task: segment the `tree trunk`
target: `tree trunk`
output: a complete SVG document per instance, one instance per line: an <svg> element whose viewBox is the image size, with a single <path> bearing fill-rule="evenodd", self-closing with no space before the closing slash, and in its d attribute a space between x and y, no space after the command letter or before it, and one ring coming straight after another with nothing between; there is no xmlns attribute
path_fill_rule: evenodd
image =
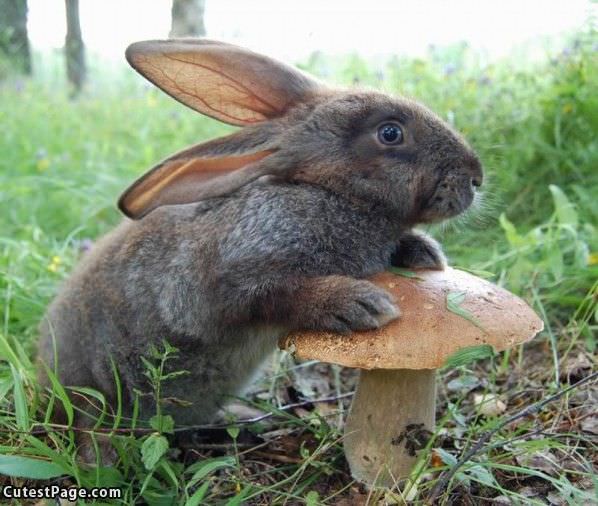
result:
<svg viewBox="0 0 598 506"><path fill-rule="evenodd" d="M68 80L73 85L73 95L78 94L81 90L85 81L86 75L85 55L79 19L79 0L65 0L67 25L67 30L65 44L66 67Z"/></svg>
<svg viewBox="0 0 598 506"><path fill-rule="evenodd" d="M0 51L10 63L14 70L26 74L31 74L31 62L30 49L27 30L27 0L0 0Z"/></svg>
<svg viewBox="0 0 598 506"><path fill-rule="evenodd" d="M198 37L205 36L206 32L204 22L205 0L172 0L171 19L171 29L169 37L173 38L178 37Z"/></svg>

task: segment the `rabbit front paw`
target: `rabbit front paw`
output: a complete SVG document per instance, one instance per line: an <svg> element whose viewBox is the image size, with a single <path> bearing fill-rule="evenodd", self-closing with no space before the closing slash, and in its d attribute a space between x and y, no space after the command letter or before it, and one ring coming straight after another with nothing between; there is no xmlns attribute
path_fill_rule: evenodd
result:
<svg viewBox="0 0 598 506"><path fill-rule="evenodd" d="M349 278L330 279L327 288L319 293L323 296L314 300L309 310L304 315L304 323L309 328L347 334L353 331L379 328L399 316L399 310L389 293L368 281L356 280Z"/></svg>
<svg viewBox="0 0 598 506"><path fill-rule="evenodd" d="M403 235L399 241L397 249L390 259L393 266L408 268L423 269L444 270L448 263L439 243L431 237L423 233L413 231Z"/></svg>

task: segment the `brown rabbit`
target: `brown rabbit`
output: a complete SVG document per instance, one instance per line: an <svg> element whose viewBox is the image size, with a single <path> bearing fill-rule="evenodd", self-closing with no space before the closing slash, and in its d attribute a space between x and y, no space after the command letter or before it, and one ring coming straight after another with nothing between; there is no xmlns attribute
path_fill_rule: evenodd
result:
<svg viewBox="0 0 598 506"><path fill-rule="evenodd" d="M392 265L414 268L442 269L446 262L437 242L412 227L453 217L468 208L483 177L478 158L459 135L430 111L414 101L373 91L332 89L297 70L269 58L229 44L206 40L171 40L134 43L125 53L131 66L170 95L199 112L243 128L231 135L193 146L166 159L132 185L121 198L118 206L129 218L95 245L52 303L42 324L40 356L64 384L91 387L103 392L113 407L117 398L111 359L120 376L125 414L132 409L134 390L149 391L141 357L165 339L181 351L169 367L189 372L163 384L163 396L185 401L164 406L179 425L209 422L227 396L239 394L274 348L280 336L295 329L318 329L344 333L378 327L400 315L391 295L363 279ZM141 417L147 419L156 411L151 397L141 397Z"/></svg>

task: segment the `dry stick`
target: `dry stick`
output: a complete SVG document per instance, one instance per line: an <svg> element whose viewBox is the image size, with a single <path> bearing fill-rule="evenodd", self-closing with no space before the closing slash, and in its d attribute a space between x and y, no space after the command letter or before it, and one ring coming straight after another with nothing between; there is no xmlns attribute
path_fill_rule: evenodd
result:
<svg viewBox="0 0 598 506"><path fill-rule="evenodd" d="M175 432L180 431L185 431L194 430L200 428L226 428L232 425L237 425L252 424L274 416L277 412L271 411L250 419L243 419L226 424L209 424L201 426L188 426L174 429ZM286 411L298 407L302 407L307 405L328 402L333 402L344 398L353 396L356 392L352 391L341 394L324 398L308 400L286 405L276 409L279 411Z"/></svg>
<svg viewBox="0 0 598 506"><path fill-rule="evenodd" d="M71 430L78 432L105 434L117 434L121 433L132 434L142 434L155 432L155 429L149 427L127 428L98 428L94 429L58 424L48 423L38 430L25 431L9 429L0 429L0 433L25 433L31 435L38 435L48 433L46 427L56 430L66 431ZM246 425L255 423L271 417L275 415L275 410L253 418L237 420L230 423L222 424L205 424L179 427L174 429L174 433L189 431L207 429L224 429L234 425ZM317 399L311 399L291 404L285 405L277 409L277 411L286 411L297 407L326 402L333 402L343 398L349 397L354 395L354 391L350 391L339 395Z"/></svg>
<svg viewBox="0 0 598 506"><path fill-rule="evenodd" d="M482 435L475 445L470 448L460 459L457 463L448 470L441 474L426 501L427 504L433 504L443 490L461 467L474 456L482 451L485 444L498 432L508 425L521 418L537 413L546 405L560 398L569 392L593 380L598 378L598 370L592 374L580 380L555 394L533 404L523 409L510 417L506 419L491 430Z"/></svg>

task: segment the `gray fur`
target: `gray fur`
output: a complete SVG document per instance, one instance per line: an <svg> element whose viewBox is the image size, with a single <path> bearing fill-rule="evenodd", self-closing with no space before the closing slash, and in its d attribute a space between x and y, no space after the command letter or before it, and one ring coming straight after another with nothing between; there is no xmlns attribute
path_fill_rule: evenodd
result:
<svg viewBox="0 0 598 506"><path fill-rule="evenodd" d="M130 414L135 389L149 391L140 357L147 354L150 343L158 345L165 339L181 350L179 359L169 364L172 370L188 370L189 374L165 383L163 396L188 401L190 407L171 402L166 408L180 425L209 422L227 396L239 394L275 347L278 338L291 330L314 329L342 332L379 327L400 314L390 294L363 279L394 265L443 269L446 261L437 243L412 227L454 216L468 207L482 178L480 163L462 138L437 117L418 103L370 91L324 91L296 105L283 116L230 135L230 149L225 141L211 141L215 152L235 152L264 143L276 152L264 160L277 160L285 168L228 193L189 204L160 206L138 221L127 220L97 243L51 303L41 328L40 358L56 371L64 384L92 387L104 392L113 406L116 396L110 365L110 356L120 372L126 414ZM407 136L404 145L390 148L376 143L376 125L388 118L400 118ZM141 417L146 419L156 411L149 396L143 398ZM57 363L52 352L53 337L57 346ZM253 131L258 142L249 142Z"/></svg>

